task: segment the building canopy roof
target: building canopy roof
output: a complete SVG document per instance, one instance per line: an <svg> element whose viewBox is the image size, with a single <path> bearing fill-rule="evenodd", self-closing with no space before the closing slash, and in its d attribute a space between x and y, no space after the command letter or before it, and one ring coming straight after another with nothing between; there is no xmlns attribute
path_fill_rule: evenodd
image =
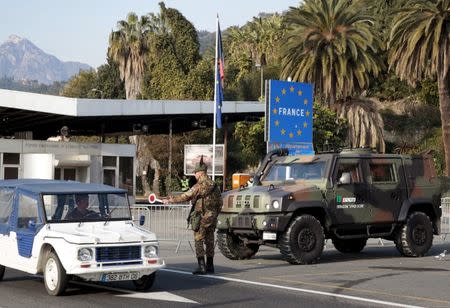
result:
<svg viewBox="0 0 450 308"><path fill-rule="evenodd" d="M141 132L152 134L166 134L169 130L169 120L172 120L173 133L188 131L204 127L212 127L214 106L212 101L155 100L127 100L105 99L86 99L72 98L0 89L0 136L10 136L17 132L32 131L34 139L46 139L51 136L57 135L63 126L67 126L73 135L134 134ZM264 116L265 105L259 102L247 101L227 101L223 103L222 113L229 123L244 120L254 120Z"/></svg>

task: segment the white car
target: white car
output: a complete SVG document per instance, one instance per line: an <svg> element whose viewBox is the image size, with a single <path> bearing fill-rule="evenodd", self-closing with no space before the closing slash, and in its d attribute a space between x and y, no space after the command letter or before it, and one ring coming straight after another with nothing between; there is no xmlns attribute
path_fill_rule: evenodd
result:
<svg viewBox="0 0 450 308"><path fill-rule="evenodd" d="M133 222L126 191L101 184L88 184L70 181L30 180L8 180L0 181L0 281L3 279L5 268L12 268L32 274L43 273L45 288L50 295L60 295L65 291L68 279L75 276L87 281L101 281L106 282L124 280L132 280L137 290L147 290L152 287L157 270L165 266L164 261L158 255L158 243L155 234L136 226ZM145 218L141 217L141 225Z"/></svg>

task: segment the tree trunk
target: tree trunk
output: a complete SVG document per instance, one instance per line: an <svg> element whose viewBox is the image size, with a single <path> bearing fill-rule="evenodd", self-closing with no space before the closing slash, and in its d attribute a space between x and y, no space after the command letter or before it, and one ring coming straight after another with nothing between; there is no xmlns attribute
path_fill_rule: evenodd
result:
<svg viewBox="0 0 450 308"><path fill-rule="evenodd" d="M146 140L146 136L139 136L135 135L129 137L130 142L136 145L136 175L140 177L142 184L144 196L148 196L151 192L150 184L148 182L148 173L150 169L154 169L155 173L154 180L152 184L155 194L159 195L159 179L160 171L159 173L160 166L159 162L150 154L149 155L148 146Z"/></svg>
<svg viewBox="0 0 450 308"><path fill-rule="evenodd" d="M375 149L380 153L385 153L385 145L383 132L384 124L383 119L374 106L372 101L368 100L350 100L342 103L337 103L333 108L337 113L338 116L347 119L349 128L347 140L348 144L351 148L370 148Z"/></svg>
<svg viewBox="0 0 450 308"><path fill-rule="evenodd" d="M331 82L330 99L328 103L328 108L329 108L335 105L336 101L336 83L333 77L333 80Z"/></svg>
<svg viewBox="0 0 450 308"><path fill-rule="evenodd" d="M448 176L450 175L450 72L445 76L441 76L441 74L438 74L438 81L439 95L440 107L442 131L443 140L446 166L445 169L445 175Z"/></svg>
<svg viewBox="0 0 450 308"><path fill-rule="evenodd" d="M125 78L125 81L126 99L136 99L140 92L142 77L141 75L131 74Z"/></svg>

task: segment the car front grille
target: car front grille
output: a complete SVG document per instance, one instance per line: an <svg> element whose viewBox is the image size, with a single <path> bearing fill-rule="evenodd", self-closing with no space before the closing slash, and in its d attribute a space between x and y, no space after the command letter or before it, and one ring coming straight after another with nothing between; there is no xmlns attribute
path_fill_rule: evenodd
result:
<svg viewBox="0 0 450 308"><path fill-rule="evenodd" d="M235 206L237 209L246 208L259 208L260 206L260 196L258 195L238 195L235 200ZM228 200L229 202L229 208L231 208L233 204L234 199L233 197L235 196L230 196Z"/></svg>
<svg viewBox="0 0 450 308"><path fill-rule="evenodd" d="M129 260L136 260L141 258L141 246L121 246L117 247L96 247L96 261L99 262L124 261Z"/></svg>

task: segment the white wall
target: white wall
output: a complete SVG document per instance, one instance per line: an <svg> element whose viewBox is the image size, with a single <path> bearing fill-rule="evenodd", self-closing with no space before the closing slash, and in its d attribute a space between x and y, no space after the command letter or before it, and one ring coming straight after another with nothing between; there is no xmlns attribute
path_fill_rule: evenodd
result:
<svg viewBox="0 0 450 308"><path fill-rule="evenodd" d="M22 154L23 164L23 178L28 179L26 178L45 179L53 179L54 175L54 154Z"/></svg>

